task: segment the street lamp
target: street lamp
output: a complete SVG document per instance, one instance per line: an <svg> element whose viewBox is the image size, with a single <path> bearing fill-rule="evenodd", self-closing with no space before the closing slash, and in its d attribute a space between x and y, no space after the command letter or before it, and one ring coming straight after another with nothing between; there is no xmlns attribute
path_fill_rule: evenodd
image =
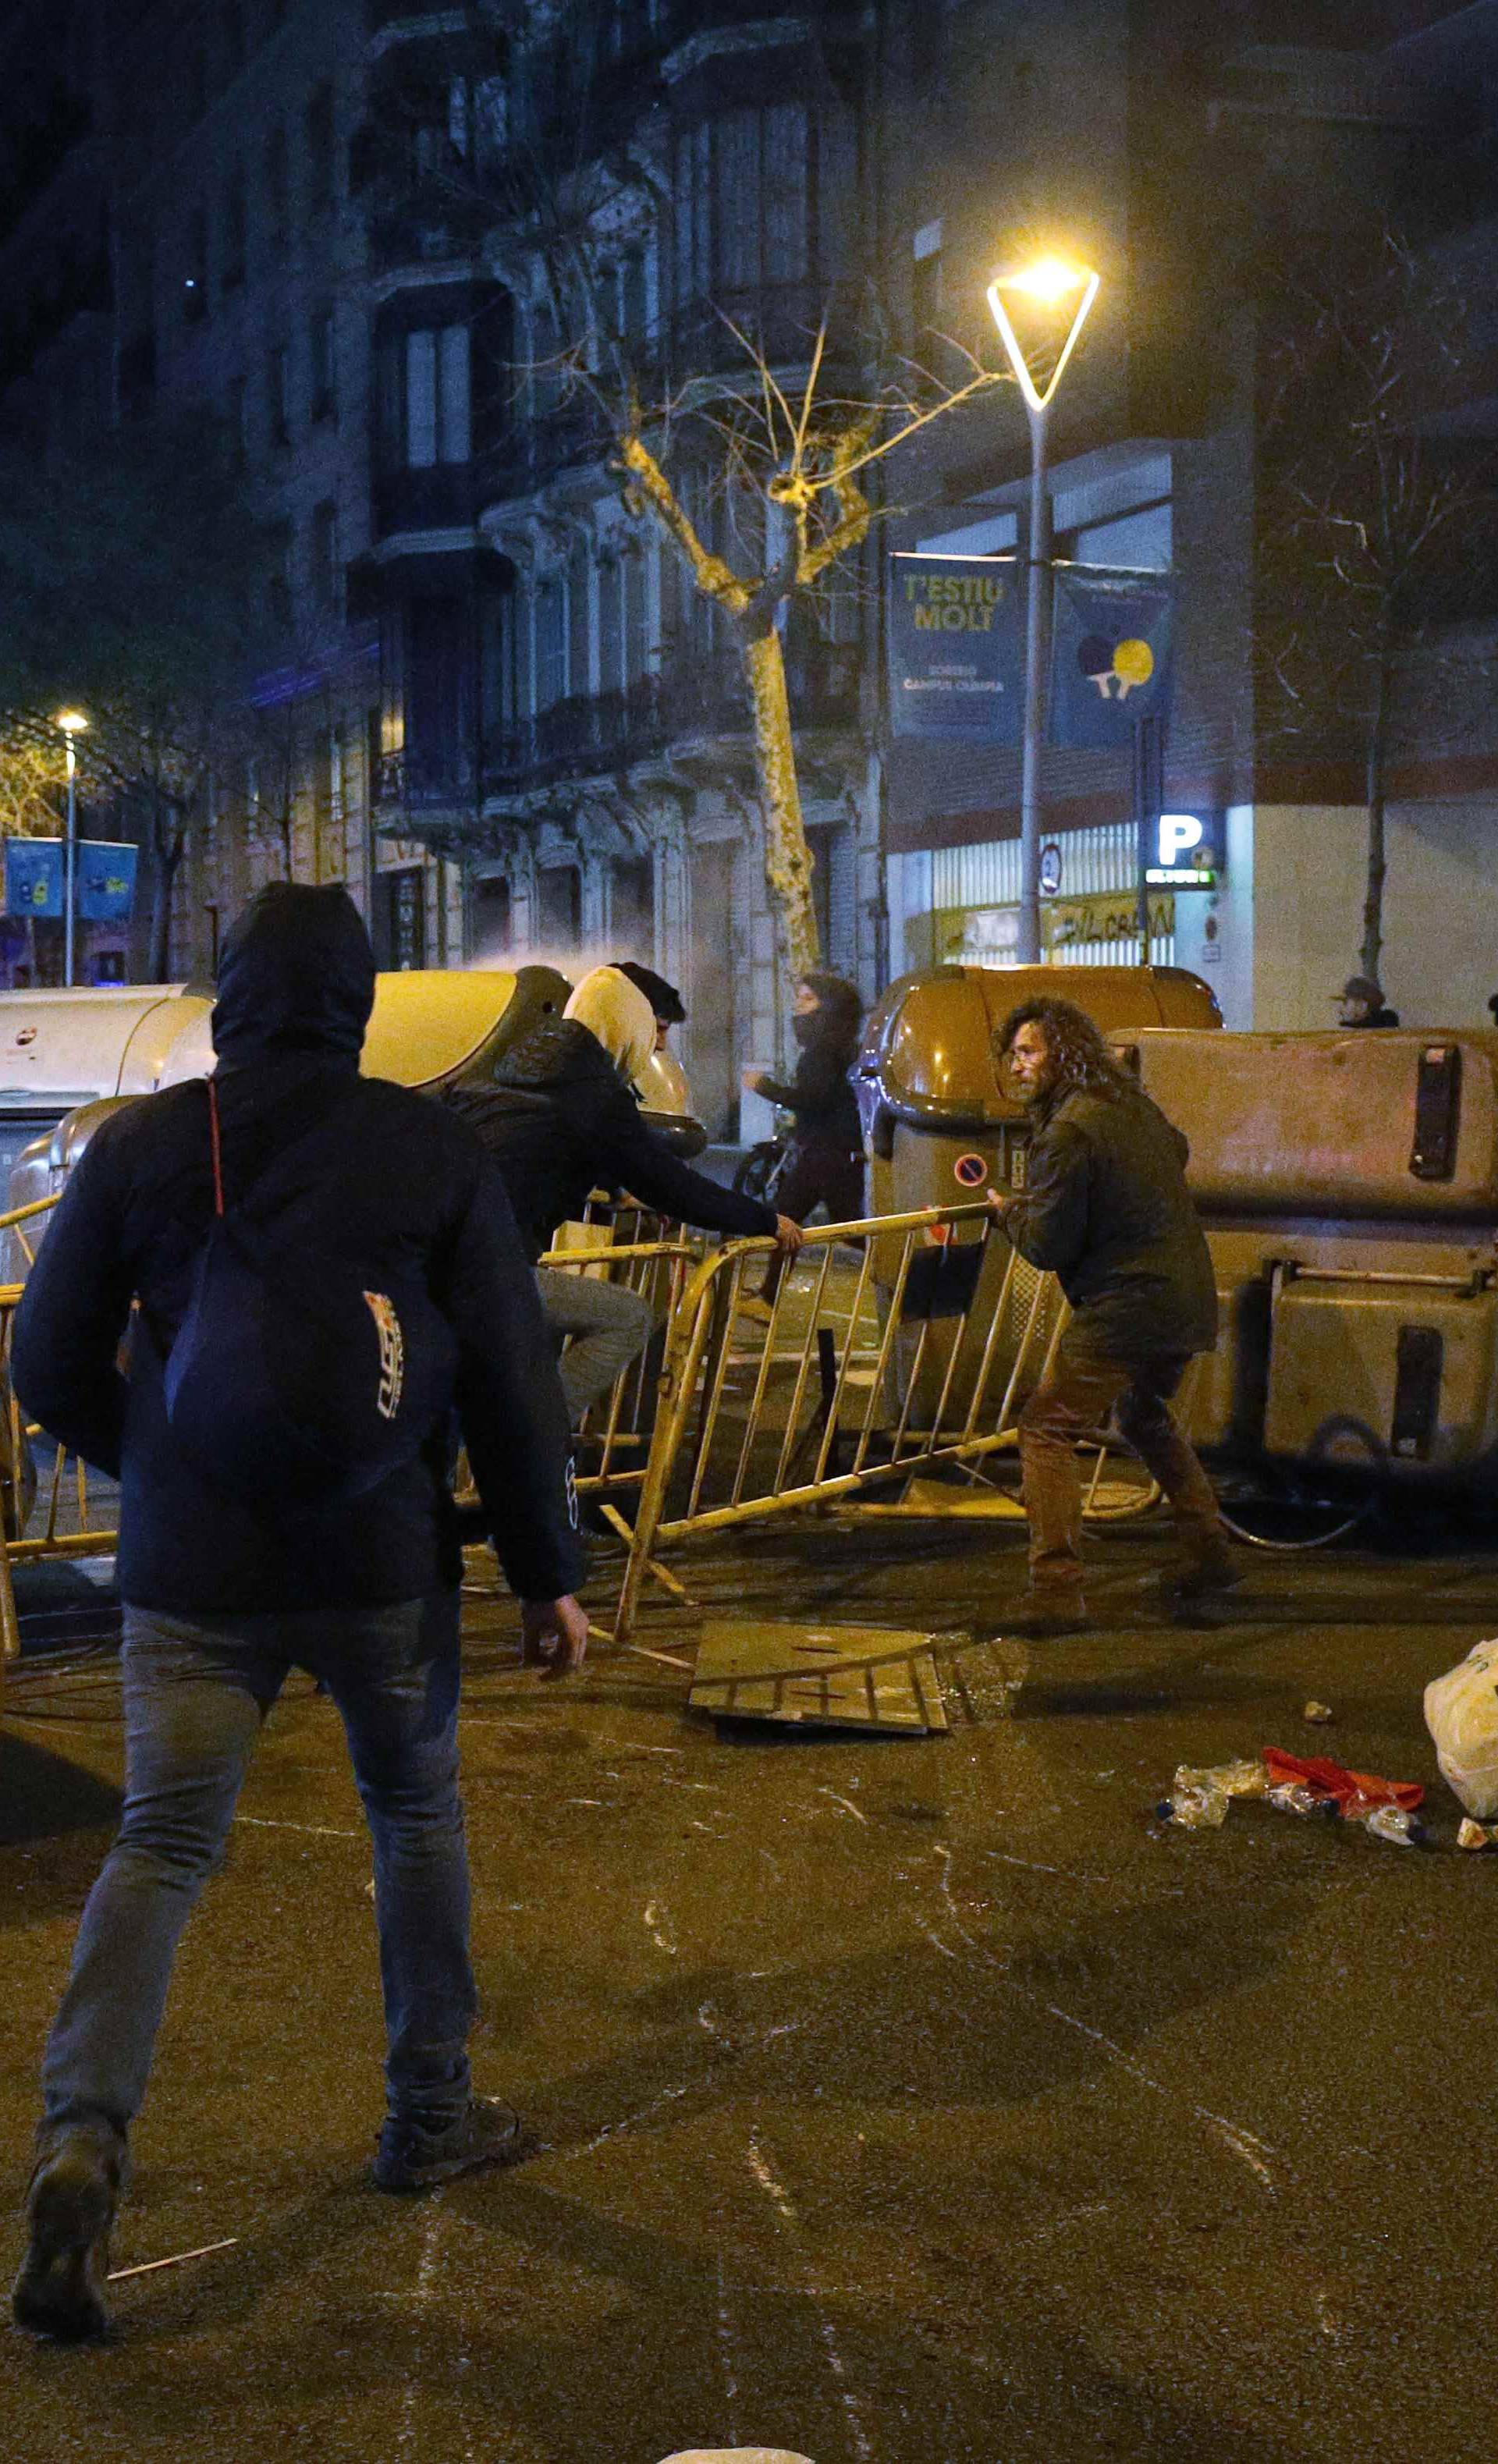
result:
<svg viewBox="0 0 1498 2464"><path fill-rule="evenodd" d="M77 849L77 772L76 737L88 729L89 721L83 714L72 709L59 713L56 722L66 740L67 825L65 855L65 959L64 966L65 985L72 987L75 980L75 935Z"/></svg>
<svg viewBox="0 0 1498 2464"><path fill-rule="evenodd" d="M1025 687L1022 763L1019 961L1033 964L1041 959L1039 854L1042 832L1040 777L1045 714L1046 607L1044 579L1050 565L1050 524L1046 484L1047 413L1099 288L1100 275L1086 266L1056 256L1046 256L1014 273L996 277L986 292L990 308L1025 404L1032 447L1027 583ZM1044 340L1054 343L1058 317L1064 312L1069 319L1063 344L1044 383L1038 385L1024 345L1011 315L1011 304L1023 303L1041 320Z"/></svg>

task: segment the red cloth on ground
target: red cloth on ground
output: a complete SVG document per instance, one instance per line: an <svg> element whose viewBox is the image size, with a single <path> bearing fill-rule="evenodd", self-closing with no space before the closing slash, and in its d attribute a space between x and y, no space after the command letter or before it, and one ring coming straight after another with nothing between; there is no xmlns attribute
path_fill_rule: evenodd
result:
<svg viewBox="0 0 1498 2464"><path fill-rule="evenodd" d="M1327 1757L1301 1758L1276 1749L1265 1749L1262 1755L1271 1786L1299 1782L1333 1798L1344 1815L1352 1803L1360 1800L1363 1807L1390 1804L1411 1812L1422 1803L1425 1791L1421 1784L1398 1782L1353 1771Z"/></svg>

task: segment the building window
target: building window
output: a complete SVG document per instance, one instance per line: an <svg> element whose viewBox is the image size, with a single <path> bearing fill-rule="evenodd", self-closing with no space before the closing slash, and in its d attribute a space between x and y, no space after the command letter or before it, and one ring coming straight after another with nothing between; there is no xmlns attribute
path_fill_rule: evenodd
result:
<svg viewBox="0 0 1498 2464"><path fill-rule="evenodd" d="M226 192L223 206L221 277L222 288L227 292L244 283L246 270L246 199L243 179L236 176Z"/></svg>
<svg viewBox="0 0 1498 2464"><path fill-rule="evenodd" d="M919 229L914 235L912 291L913 323L917 341L940 330L942 308L942 267L943 223L939 217Z"/></svg>
<svg viewBox="0 0 1498 2464"><path fill-rule="evenodd" d="M285 344L271 350L268 363L268 384L271 442L277 446L288 446L291 436L290 395L290 356Z"/></svg>
<svg viewBox="0 0 1498 2464"><path fill-rule="evenodd" d="M190 323L201 321L208 312L208 281L207 276L208 244L207 216L200 207L189 215L187 231L187 260L183 284L183 303L185 319Z"/></svg>
<svg viewBox="0 0 1498 2464"><path fill-rule="evenodd" d="M503 962L513 948L513 922L511 884L507 876L490 875L472 880L470 891L470 937L474 957L481 962Z"/></svg>
<svg viewBox="0 0 1498 2464"><path fill-rule="evenodd" d="M335 418L337 409L336 321L330 313L324 313L314 319L310 332L311 385L311 416L314 422Z"/></svg>
<svg viewBox="0 0 1498 2464"><path fill-rule="evenodd" d="M426 904L425 874L421 869L409 868L381 875L376 886L376 950L383 966L391 971L420 970L426 963Z"/></svg>
<svg viewBox="0 0 1498 2464"><path fill-rule="evenodd" d="M405 340L404 459L408 468L430 468L439 464L463 464L471 460L470 337L467 322L437 329L422 329L408 334Z"/></svg>
<svg viewBox="0 0 1498 2464"><path fill-rule="evenodd" d="M319 86L308 102L305 118L309 205L314 214L329 210L336 201L336 136L334 96L331 83Z"/></svg>
<svg viewBox="0 0 1498 2464"><path fill-rule="evenodd" d="M289 233L289 178L287 140L283 130L275 129L267 143L264 161L266 238L271 251L278 253L286 249Z"/></svg>
<svg viewBox="0 0 1498 2464"><path fill-rule="evenodd" d="M564 695L565 681L564 587L562 575L554 571L546 573L537 584L535 599L535 657L536 707L539 713L547 710Z"/></svg>
<svg viewBox="0 0 1498 2464"><path fill-rule="evenodd" d="M337 611L341 594L341 571L339 547L337 508L333 500L324 500L316 506L312 517L311 554L312 583L319 604L324 610Z"/></svg>
<svg viewBox="0 0 1498 2464"><path fill-rule="evenodd" d="M677 308L721 294L757 295L764 290L804 283L813 272L811 123L804 104L790 103L729 113L682 134L677 140L673 182L673 284Z"/></svg>

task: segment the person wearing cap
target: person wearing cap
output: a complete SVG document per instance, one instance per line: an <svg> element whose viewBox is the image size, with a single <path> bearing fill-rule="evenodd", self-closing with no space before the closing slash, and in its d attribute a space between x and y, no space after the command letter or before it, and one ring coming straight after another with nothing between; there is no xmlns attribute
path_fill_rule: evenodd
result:
<svg viewBox="0 0 1498 2464"><path fill-rule="evenodd" d="M546 1250L558 1224L581 1217L593 1188L618 1187L664 1216L733 1236L773 1235L785 1255L801 1246L800 1226L762 1202L744 1197L691 1170L648 1128L632 1087L654 1048L658 1023L649 997L621 969L606 965L584 975L559 1018L546 1018L498 1062L491 1086L452 1089L443 1099L469 1119L499 1168L533 1266ZM649 1339L655 1318L647 1300L622 1286L555 1268L537 1268L542 1305L557 1333L573 1337L562 1362L562 1386L575 1420L605 1392Z"/></svg>
<svg viewBox="0 0 1498 2464"><path fill-rule="evenodd" d="M1340 1008L1339 1023L1345 1028L1397 1028L1399 1024L1399 1015L1385 1004L1382 989L1375 979L1362 976L1353 976L1348 979L1338 998Z"/></svg>
<svg viewBox="0 0 1498 2464"><path fill-rule="evenodd" d="M665 1049L669 1029L685 1022L686 1012L680 990L668 979L641 962L627 960L615 962L618 971L640 990L650 1003L655 1022L655 1050Z"/></svg>

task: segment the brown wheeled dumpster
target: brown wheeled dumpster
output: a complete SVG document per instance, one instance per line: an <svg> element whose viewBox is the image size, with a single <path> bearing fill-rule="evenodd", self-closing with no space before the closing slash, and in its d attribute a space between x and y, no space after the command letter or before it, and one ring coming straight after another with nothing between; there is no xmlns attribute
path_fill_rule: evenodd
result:
<svg viewBox="0 0 1498 2464"><path fill-rule="evenodd" d="M1192 1145L1189 1177L1216 1265L1223 1321L1217 1353L1201 1365L1183 1397L1195 1435L1222 1463L1248 1467L1381 1465L1397 1483L1485 1490L1498 1482L1498 1035L1480 1031L1209 1035L1148 1030L1113 1042Z"/></svg>
<svg viewBox="0 0 1498 2464"><path fill-rule="evenodd" d="M1001 1083L993 1051L994 1032L1018 1003L1043 995L1073 1001L1110 1033L1166 1027L1194 1029L1215 1041L1222 1031L1220 1011L1209 986L1189 971L1175 968L1044 966L998 969L944 965L895 979L868 1017L855 1080L869 1162L869 1210L873 1216L947 1205L1022 1181L1027 1132L1023 1108ZM995 1234L968 1324L965 1349L947 1390L947 1416L965 1411L1009 1254L1007 1242ZM1001 1392L1040 1279L1022 1260L1007 1284L1009 1325L1002 1328L990 1364L990 1392ZM921 1389L912 1405L916 1418L942 1391L950 1347L933 1331L922 1351ZM875 1256L875 1275L887 1287L898 1246L892 1243L890 1260ZM1045 1328L1032 1343L1032 1365L1044 1355ZM975 1222L959 1237L977 1241L982 1228Z"/></svg>

